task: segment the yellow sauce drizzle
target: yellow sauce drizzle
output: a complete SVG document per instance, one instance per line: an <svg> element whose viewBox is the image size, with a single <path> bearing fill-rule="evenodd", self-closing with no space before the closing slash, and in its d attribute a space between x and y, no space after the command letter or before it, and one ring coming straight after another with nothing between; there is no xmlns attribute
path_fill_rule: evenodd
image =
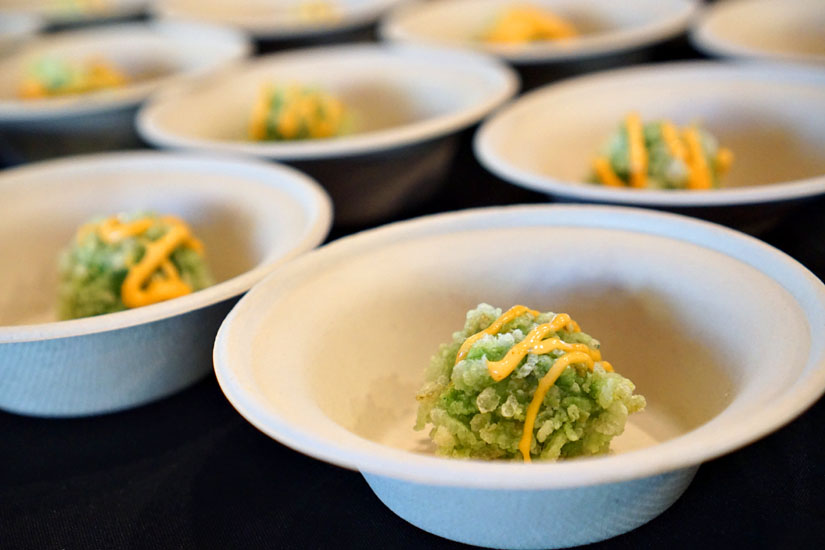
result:
<svg viewBox="0 0 825 550"><path fill-rule="evenodd" d="M661 128L662 136L671 155L685 162L687 161L688 154L684 144L679 136L678 130L672 122L668 121L661 122Z"/></svg>
<svg viewBox="0 0 825 550"><path fill-rule="evenodd" d="M730 149L722 147L718 150L714 161L717 172L721 175L727 174L734 160L734 154Z"/></svg>
<svg viewBox="0 0 825 550"><path fill-rule="evenodd" d="M592 371L596 362L600 362L605 371L613 372L612 364L601 360L601 352L583 344L568 343L556 338L542 339L548 334L567 328L579 333L580 327L568 314L559 313L548 323L541 324L532 329L522 341L512 347L500 361L488 361L487 365L491 377L498 382L509 376L528 353L536 355L546 354L560 349L566 353L555 360L551 368L542 378L527 410L522 437L519 444L519 448L525 462L531 462L530 449L534 424L542 402L546 394L555 383L566 367L572 364L583 364ZM505 325L521 315L528 313L536 317L540 313L521 305L515 305L496 319L489 327L467 338L462 345L456 359L456 364L465 358L473 344L485 335L496 335Z"/></svg>
<svg viewBox="0 0 825 550"><path fill-rule="evenodd" d="M503 314L487 328L467 338L460 348L455 361L456 364L465 358L473 344L486 335L493 335L498 333L504 325L525 313L530 313L536 317L540 314L538 311L532 310L522 305L515 305Z"/></svg>
<svg viewBox="0 0 825 550"><path fill-rule="evenodd" d="M191 293L193 289L180 278L180 274L169 257L180 246L185 246L203 254L203 244L191 234L191 230L185 222L175 216L165 216L159 219L170 227L167 232L157 240L146 243L144 255L138 263L131 266L121 287L121 299L126 307L133 308L152 304ZM117 215L102 221L95 229L94 224L86 224L79 229L77 236L78 240L85 238L92 230L96 231L101 240L108 244L113 244L130 237L141 235L154 225L156 220L149 218L141 218L127 222L122 221ZM162 277L154 276L159 271Z"/></svg>
<svg viewBox="0 0 825 550"><path fill-rule="evenodd" d="M612 168L609 160L605 157L599 157L594 160L594 169L598 178L603 184L614 187L624 187L624 183L615 173Z"/></svg>
<svg viewBox="0 0 825 550"><path fill-rule="evenodd" d="M699 134L695 127L691 127L683 131L688 150L688 163L690 167L690 172L688 182L688 188L699 190L710 189L712 185L708 165L703 151Z"/></svg>
<svg viewBox="0 0 825 550"><path fill-rule="evenodd" d="M572 24L559 16L533 6L526 5L513 7L504 12L494 25L487 33L485 37L486 41L501 43L523 43L540 40L560 40L567 39L577 36L577 31Z"/></svg>
<svg viewBox="0 0 825 550"><path fill-rule="evenodd" d="M662 138L670 154L686 164L688 171L688 179L687 188L696 190L711 189L713 182L712 174L701 145L701 138L695 125L680 131L670 120L663 120L660 125ZM625 122L627 132L630 167L630 185L634 187L644 187L647 182L647 174L649 159L647 150L644 144L643 127L638 114L634 112L627 115ZM600 156L595 159L593 164L596 177L602 184L614 187L625 186L625 182L613 171L610 161L606 157ZM718 150L713 162L717 172L721 176L729 170L734 160L734 154L728 149L723 147Z"/></svg>
<svg viewBox="0 0 825 550"><path fill-rule="evenodd" d="M625 122L629 144L630 170L630 183L633 188L644 188L646 185L648 166L648 157L647 150L644 143L643 128L640 117L638 113L633 112L627 115Z"/></svg>

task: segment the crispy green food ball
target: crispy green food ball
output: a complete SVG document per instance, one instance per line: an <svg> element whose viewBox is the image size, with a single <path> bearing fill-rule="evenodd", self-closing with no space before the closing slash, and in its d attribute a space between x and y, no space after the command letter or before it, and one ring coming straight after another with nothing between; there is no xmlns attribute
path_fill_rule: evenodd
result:
<svg viewBox="0 0 825 550"><path fill-rule="evenodd" d="M542 313L538 317L525 313L506 324L498 334L484 336L471 347L466 358L454 364L459 349L464 340L488 327L501 315L502 310L481 303L477 308L468 312L463 330L454 333L452 342L441 345L428 370L425 383L416 396L419 406L415 429L423 430L429 426L429 435L435 444L438 454L449 457L523 460L518 446L522 436L527 410L540 380L564 352L559 350L543 355L528 354L508 377L496 382L489 374L487 362L500 360L535 327L552 319L554 313ZM622 433L629 415L645 408L645 398L634 393L635 387L631 381L615 372L607 372L597 361L592 372L584 364L567 366L545 397L535 420L530 455L534 459L554 459L607 453L612 438ZM593 349L599 349L599 342L585 333L562 330L548 335L570 343L584 344Z"/></svg>

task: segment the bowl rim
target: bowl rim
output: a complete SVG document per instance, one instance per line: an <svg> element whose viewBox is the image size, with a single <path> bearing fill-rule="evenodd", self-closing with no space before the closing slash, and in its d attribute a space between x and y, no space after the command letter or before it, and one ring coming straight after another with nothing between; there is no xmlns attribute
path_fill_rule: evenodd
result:
<svg viewBox="0 0 825 550"><path fill-rule="evenodd" d="M706 190L662 190L615 188L578 181L563 180L519 167L501 157L492 142L498 128L509 116L532 103L541 104L546 102L545 96L568 93L580 86L590 87L600 84L607 84L614 79L627 80L631 78L655 75L665 77L675 74L704 71L759 75L787 82L791 79L798 83L821 86L825 93L825 73L806 67L747 61L680 61L668 63L648 64L605 71L573 78L538 88L512 101L484 121L475 134L473 141L474 154L479 163L496 176L511 184L552 195L580 200L632 206L637 205L665 207L718 207L788 201L814 196L825 193L825 173L807 178L767 184Z"/></svg>
<svg viewBox="0 0 825 550"><path fill-rule="evenodd" d="M303 24L289 25L278 25L278 21L255 21L233 22L220 19L213 20L208 18L199 17L197 13L174 11L165 6L165 2L161 0L153 3L149 10L159 19L199 21L207 21L229 26L239 29L258 40L286 40L312 38L328 33L344 32L369 25L378 19L386 11L394 6L409 0L369 0L370 4L360 9L352 9L344 12L341 18L333 21L325 22L307 22Z"/></svg>
<svg viewBox="0 0 825 550"><path fill-rule="evenodd" d="M340 426L341 438L327 439L294 427L267 408L235 376L233 367L231 334L237 318L245 315L253 302L267 302L267 295L290 286L307 270L322 269L364 251L420 237L499 227L566 226L630 231L662 236L702 247L732 257L772 278L795 299L810 323L825 326L825 284L793 258L759 240L726 227L680 215L627 207L567 205L521 205L475 209L432 215L396 223L339 239L273 272L237 303L220 327L213 352L216 379L228 400L247 421L277 441L302 453L336 465L376 475L429 485L505 490L533 490L556 489L628 481L692 467L745 446L787 424L809 407L825 392L825 340L813 338L805 372L769 407L734 415L739 432L719 434L713 420L671 440L646 448L616 455L579 459L567 462L525 464L448 459L412 453L367 440ZM785 285L797 285L798 296ZM279 296L269 300L275 304Z"/></svg>
<svg viewBox="0 0 825 550"><path fill-rule="evenodd" d="M279 188L292 197L307 213L307 224L299 240L291 245L284 253L276 257L267 257L247 271L199 291L177 298L138 308L90 317L36 324L0 326L0 344L38 341L103 333L155 322L207 307L240 295L249 289L277 266L315 247L324 240L332 224L332 202L325 190L314 180L298 170L279 164L247 159L154 151L131 151L127 152L101 153L44 161L6 170L0 176L0 190L8 184L6 180L24 178L40 174L85 167L111 167L117 165L123 170L144 164L159 166L166 165L181 172L202 173L210 167L229 170L236 169L252 170L263 177L268 176L267 182L246 178L250 185Z"/></svg>
<svg viewBox="0 0 825 550"><path fill-rule="evenodd" d="M453 112L384 129L330 139L276 142L229 141L181 136L164 128L158 120L161 110L190 94L225 81L232 74L222 73L220 80L213 75L171 87L151 99L139 110L136 120L136 127L142 138L156 146L232 153L283 161L318 160L370 154L439 138L473 125L517 93L519 86L519 78L515 71L496 59L475 53L416 46L367 43L316 47L285 51L249 60L234 67L231 72L241 74L268 65L275 66L284 61L331 56L381 55L392 61L408 57L443 60L448 59L455 64L496 75L502 82L491 88L486 98Z"/></svg>
<svg viewBox="0 0 825 550"><path fill-rule="evenodd" d="M207 31L212 38L219 37L232 51L226 55L225 59L215 60L207 67L186 69L146 80L130 83L120 88L63 97L46 98L29 101L18 99L0 99L0 125L39 121L49 121L122 109L136 106L148 98L152 93L177 81L184 81L190 78L222 69L249 56L252 52L252 43L244 34L234 29L205 23L149 20L79 28L36 37L2 59L4 63L27 58L35 48L44 47L54 49L64 42L95 41L98 37L124 34L123 39L129 38L127 33L144 33L154 35L169 41L193 39L177 37L182 29Z"/></svg>
<svg viewBox="0 0 825 550"><path fill-rule="evenodd" d="M502 58L511 63L522 65L570 61L621 53L640 48L671 38L687 30L699 7L699 0L677 0L684 5L677 9L674 2L674 13L647 24L626 29L620 28L579 38L569 44L563 44L548 42L519 46L475 44L471 41L436 41L420 38L414 34L407 32L404 25L406 18L413 17L422 12L438 9L438 4L419 0L399 5L382 19L379 28L379 34L384 41L437 44L447 46L469 48ZM451 2L463 2L468 0L441 0L442 3Z"/></svg>
<svg viewBox="0 0 825 550"><path fill-rule="evenodd" d="M9 10L0 12L0 20L4 19L16 26L5 32L0 32L0 38L9 39L20 39L34 36L41 31L45 27L45 23L42 17L35 14L20 10Z"/></svg>
<svg viewBox="0 0 825 550"><path fill-rule="evenodd" d="M743 8L756 9L767 4L781 4L797 14L800 6L815 5L809 0L797 1L795 6L786 0L779 1L775 0L729 0L709 5L705 5L700 11L690 28L689 37L692 44L697 49L709 55L740 59L809 63L822 65L825 61L825 54L818 54L774 51L730 41L724 34L720 34L714 31L713 26L720 18Z"/></svg>
<svg viewBox="0 0 825 550"><path fill-rule="evenodd" d="M23 8L14 8L15 11L22 11L39 16L49 25L81 24L92 23L101 23L139 16L145 12L150 0L138 0L130 2L110 2L105 11L94 11L64 12L50 9L49 5L45 2Z"/></svg>

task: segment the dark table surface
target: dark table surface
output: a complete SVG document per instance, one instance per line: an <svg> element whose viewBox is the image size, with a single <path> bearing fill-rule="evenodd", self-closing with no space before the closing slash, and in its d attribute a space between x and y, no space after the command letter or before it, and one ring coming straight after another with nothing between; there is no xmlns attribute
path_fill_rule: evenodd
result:
<svg viewBox="0 0 825 550"><path fill-rule="evenodd" d="M156 403L119 413L81 419L40 419L0 413L0 549L153 548L326 548L351 547L406 548L457 548L463 546L423 532L395 516L375 497L360 474L317 461L286 448L251 426L229 405L212 375L188 389ZM634 531L593 546L609 549L663 547L825 548L825 399L781 430L745 448L703 465L684 495L662 515ZM511 186L486 173L473 158L470 143L473 129L462 134L462 143L446 185L435 198L394 219L478 206L546 201L546 197ZM819 200L799 210L762 238L798 259L822 279L825 275L825 200ZM658 50L657 60L699 56L683 42ZM329 240L366 228L333 228ZM581 510L598 518L597 511Z"/></svg>

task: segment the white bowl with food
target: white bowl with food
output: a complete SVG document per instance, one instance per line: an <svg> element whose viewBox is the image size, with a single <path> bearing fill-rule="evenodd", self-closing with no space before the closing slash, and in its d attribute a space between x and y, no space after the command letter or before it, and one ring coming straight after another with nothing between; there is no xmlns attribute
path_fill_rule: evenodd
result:
<svg viewBox="0 0 825 550"><path fill-rule="evenodd" d="M812 63L819 65L825 64L825 3L817 0L730 0L706 7L691 29L691 40L698 49L710 55L728 57Z"/></svg>
<svg viewBox="0 0 825 550"><path fill-rule="evenodd" d="M321 243L331 225L331 209L328 197L313 180L287 167L249 161L156 153L117 153L51 161L5 171L0 176L5 215L0 223L0 249L7 260L0 269L0 343L0 408L17 413L42 416L74 416L105 413L146 403L187 387L209 372L211 346L218 326L237 298L276 266ZM121 262L116 253L100 252L102 244L85 242L89 219L135 213L177 217L201 244L213 284L168 295L166 300L145 300L146 305L124 309L108 299L126 298L128 280L144 263ZM153 273L147 283L139 282L138 294L154 292L155 280L184 279L184 267L176 263L178 277ZM100 290L98 274L117 276L119 262L128 266L123 284ZM63 313L90 312L95 304L121 311L68 320L58 320ZM75 262L77 256L95 259ZM152 255L146 245L144 258Z"/></svg>
<svg viewBox="0 0 825 550"><path fill-rule="evenodd" d="M6 55L36 35L43 28L43 21L37 16L21 12L7 11L0 11L0 56Z"/></svg>
<svg viewBox="0 0 825 550"><path fill-rule="evenodd" d="M766 228L797 205L825 193L825 159L820 152L825 148L825 74L819 71L781 66L692 62L623 69L569 80L526 94L485 122L475 136L476 157L486 168L505 181L545 193L558 200L607 203L662 208L704 217L753 231ZM668 122L679 131L684 147L685 132L694 127L700 131L709 167L721 150L728 150L727 168L715 167L710 179L718 185L678 188L694 171L689 161L660 164L652 142L646 138L648 176L646 186L617 185L591 183L599 157L611 157L611 164L627 159L628 149L616 150L612 145L633 112L647 125ZM681 179L660 178L653 172L672 169Z"/></svg>
<svg viewBox="0 0 825 550"><path fill-rule="evenodd" d="M51 26L75 26L79 25L107 23L115 21L138 17L146 11L150 0L0 0L0 9L15 11L37 16Z"/></svg>
<svg viewBox="0 0 825 550"><path fill-rule="evenodd" d="M336 207L336 223L357 224L380 220L428 197L442 184L456 147L458 133L476 123L516 93L519 81L513 71L495 60L476 54L425 48L372 45L355 45L306 49L258 58L223 74L178 86L153 99L139 112L137 124L141 136L154 146L236 154L287 162L316 178L330 192ZM282 123L296 120L293 111L303 99L334 103L336 115L326 114L321 118L298 118L314 128L335 120L334 133L314 139L280 130ZM273 132L278 134L257 135L257 131ZM292 124L292 131L304 127Z"/></svg>
<svg viewBox="0 0 825 550"><path fill-rule="evenodd" d="M230 403L254 426L285 445L319 459L362 472L377 496L399 516L425 530L463 543L504 548L558 548L594 542L626 532L654 518L675 501L687 487L700 464L748 444L786 424L817 400L825 389L825 285L795 260L758 240L718 225L669 214L617 207L540 205L483 209L438 215L390 225L336 241L276 271L240 300L221 326L214 349L215 374ZM483 460L471 447L484 440L480 453L495 454L493 446L523 436L518 407L509 399L482 404L484 389L473 402L465 386L480 373L460 366L474 365L486 372L494 357L479 356L475 347L496 345L495 331L475 342L440 385L460 397L442 396L459 443L439 429L430 434L440 450L471 458L436 457L427 430L415 432L417 401L430 392L424 371L446 358L451 366L463 336L453 335L453 348L438 348L465 324L465 312L484 302L506 309L516 304L567 314L600 343L601 354L646 398L646 409L631 415L622 434L614 438L607 454L555 461L533 458L529 465L513 447L505 459ZM575 433L540 435L546 427L540 411L526 442L546 452L557 436L576 447ZM530 379L523 369L531 365L540 378L537 356L527 356L513 374L492 386L517 378ZM511 342L493 353L508 354L531 336L512 331ZM497 432L489 421L491 413L515 433ZM566 340L578 329L563 319ZM566 379L571 392L591 391ZM523 404L535 397L534 389L517 399ZM607 376L602 368L591 365L592 375ZM541 354L535 346L522 352Z"/></svg>
<svg viewBox="0 0 825 550"><path fill-rule="evenodd" d="M10 164L61 155L132 147L139 144L133 122L137 106L160 87L181 79L218 70L248 55L251 49L249 41L237 31L205 25L163 22L126 24L58 33L37 39L0 61L0 131L3 135L0 151Z"/></svg>
<svg viewBox="0 0 825 550"><path fill-rule="evenodd" d="M382 37L387 40L476 49L498 57L518 67L530 86L574 73L620 65L645 59L645 50L658 43L676 37L685 32L697 8L697 2L690 0L643 0L631 2L616 2L609 0L532 0L528 2L514 2L510 0L442 0L437 2L420 1L400 6L383 19L380 29Z"/></svg>
<svg viewBox="0 0 825 550"><path fill-rule="evenodd" d="M154 13L161 17L217 23L233 26L247 33L256 39L270 41L322 38L326 35L336 34L368 26L376 21L387 10L401 2L401 0L245 0L230 2L218 0L158 0L153 7Z"/></svg>

